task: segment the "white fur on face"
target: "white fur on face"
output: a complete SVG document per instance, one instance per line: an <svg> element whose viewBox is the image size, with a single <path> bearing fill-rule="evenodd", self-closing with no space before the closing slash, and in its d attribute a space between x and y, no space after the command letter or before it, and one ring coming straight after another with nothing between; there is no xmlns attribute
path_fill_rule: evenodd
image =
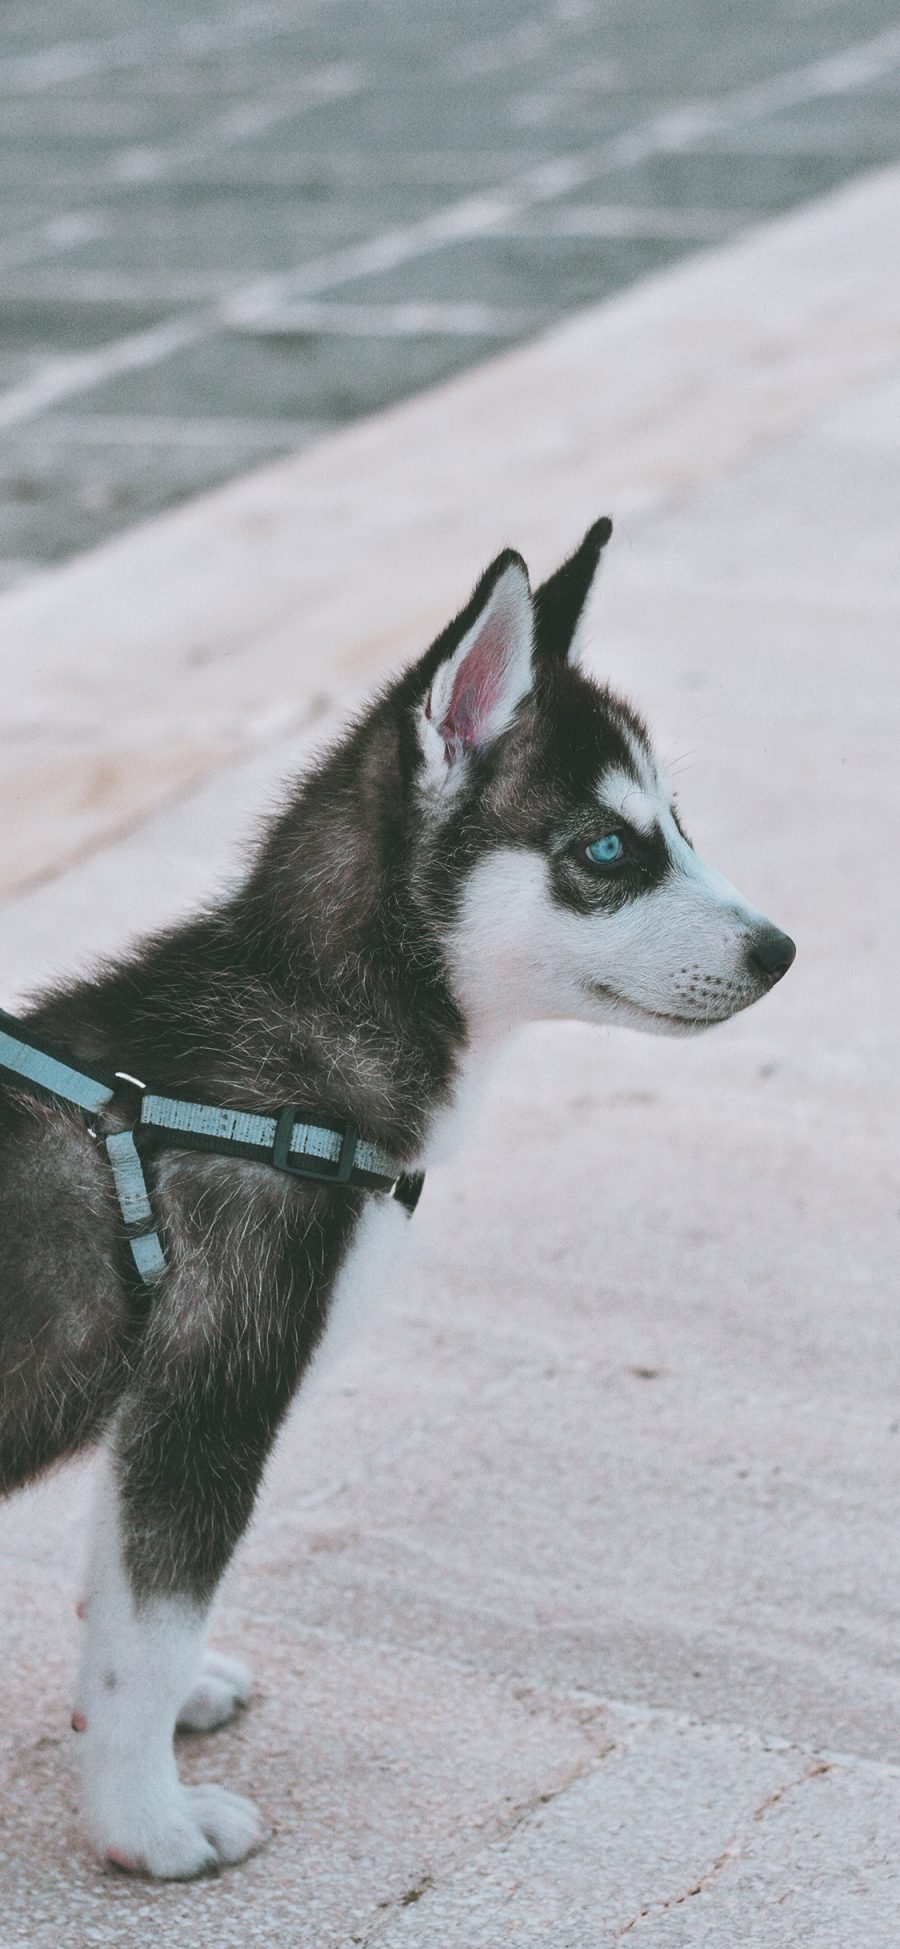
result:
<svg viewBox="0 0 900 1949"><path fill-rule="evenodd" d="M747 939L765 921L720 874L700 860L685 842L667 810L664 831L673 866L663 883L612 912L576 913L553 898L548 860L535 849L502 848L481 860L471 873L450 948L458 996L467 1019L484 1033L499 1034L524 1021L551 1017L613 1022L655 1033L686 1034L726 1019L764 993L764 984L751 974L746 958Z"/></svg>
<svg viewBox="0 0 900 1949"><path fill-rule="evenodd" d="M648 781L639 782L625 770L616 768L605 774L602 789L602 803L605 808L642 833L650 832L664 810L668 815L668 800L662 808L658 789L652 790Z"/></svg>

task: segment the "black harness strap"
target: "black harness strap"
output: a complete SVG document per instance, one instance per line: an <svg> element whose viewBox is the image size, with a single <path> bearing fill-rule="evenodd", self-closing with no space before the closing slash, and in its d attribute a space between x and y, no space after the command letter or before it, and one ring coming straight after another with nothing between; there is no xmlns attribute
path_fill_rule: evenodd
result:
<svg viewBox="0 0 900 1949"><path fill-rule="evenodd" d="M103 1142L111 1168L131 1262L143 1286L151 1289L166 1269L166 1259L154 1216L138 1143L146 1138L171 1147L199 1150L259 1162L307 1181L387 1193L412 1214L421 1193L425 1174L405 1172L379 1146L360 1136L353 1123L309 1122L306 1113L289 1106L270 1116L155 1095L127 1072L117 1072L112 1080L86 1067L74 1067L63 1052L13 1017L0 1010L0 1070L48 1101L63 1101L79 1109L94 1136ZM137 1092L138 1113L131 1128L105 1128L109 1106L126 1088Z"/></svg>

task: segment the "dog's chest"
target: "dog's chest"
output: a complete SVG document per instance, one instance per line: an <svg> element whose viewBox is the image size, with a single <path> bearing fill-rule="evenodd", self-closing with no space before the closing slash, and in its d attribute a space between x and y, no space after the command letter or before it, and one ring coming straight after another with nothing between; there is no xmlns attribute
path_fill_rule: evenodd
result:
<svg viewBox="0 0 900 1949"><path fill-rule="evenodd" d="M391 1199L375 1195L367 1200L331 1290L325 1330L308 1373L306 1385L326 1372L368 1326L389 1289L399 1260L409 1242L410 1226L422 1222ZM467 1052L450 1099L432 1117L422 1155L411 1162L411 1167L429 1169L453 1158L465 1144L493 1068L494 1049L481 1047Z"/></svg>
<svg viewBox="0 0 900 1949"><path fill-rule="evenodd" d="M312 1361L305 1384L307 1388L321 1377L370 1324L379 1302L389 1290L392 1277L407 1241L410 1222L409 1214L392 1198L373 1196L367 1200L333 1285L329 1302L325 1329Z"/></svg>

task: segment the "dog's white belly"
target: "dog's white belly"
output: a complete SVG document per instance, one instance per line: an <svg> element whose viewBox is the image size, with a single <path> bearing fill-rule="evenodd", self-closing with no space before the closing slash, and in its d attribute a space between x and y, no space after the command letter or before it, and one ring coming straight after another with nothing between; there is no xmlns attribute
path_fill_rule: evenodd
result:
<svg viewBox="0 0 900 1949"><path fill-rule="evenodd" d="M385 1296L407 1239L411 1220L407 1211L394 1199L380 1196L368 1197L346 1256L340 1268L331 1297L325 1331L304 1381L304 1395L353 1343L377 1310L379 1300Z"/></svg>

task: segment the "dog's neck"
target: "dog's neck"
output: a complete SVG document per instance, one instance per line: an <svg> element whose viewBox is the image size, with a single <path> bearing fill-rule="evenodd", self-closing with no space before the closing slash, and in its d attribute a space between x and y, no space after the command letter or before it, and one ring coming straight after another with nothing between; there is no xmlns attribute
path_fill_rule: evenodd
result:
<svg viewBox="0 0 900 1949"><path fill-rule="evenodd" d="M416 815L387 729L377 726L378 735L352 738L312 777L270 835L248 883L233 907L233 922L268 972L303 1075L303 1087L318 1094L322 1109L348 1116L398 1154L420 1160L434 1125L471 1096L478 1073L500 1037L479 1020L468 1021L447 951L446 931L434 921L415 887Z"/></svg>

